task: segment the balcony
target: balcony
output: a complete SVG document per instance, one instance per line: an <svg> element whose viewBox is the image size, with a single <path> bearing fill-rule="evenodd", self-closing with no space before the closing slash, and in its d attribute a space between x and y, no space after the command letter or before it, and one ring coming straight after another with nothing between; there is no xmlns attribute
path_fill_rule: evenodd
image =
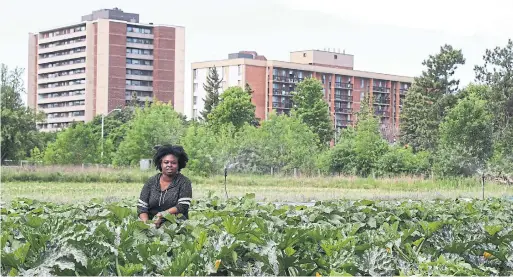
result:
<svg viewBox="0 0 513 277"><path fill-rule="evenodd" d="M352 87L354 86L350 83L339 82L335 82L335 88L350 89L354 88Z"/></svg>
<svg viewBox="0 0 513 277"><path fill-rule="evenodd" d="M382 87L374 86L372 87L373 93L390 93L390 88Z"/></svg>
<svg viewBox="0 0 513 277"><path fill-rule="evenodd" d="M68 116L66 117L58 117L48 118L46 119L46 123L52 124L53 123L60 123L78 121L76 122L85 121L85 116Z"/></svg>
<svg viewBox="0 0 513 277"><path fill-rule="evenodd" d="M374 104L377 105L390 105L390 97L374 97Z"/></svg>
<svg viewBox="0 0 513 277"><path fill-rule="evenodd" d="M294 104L290 103L274 102L273 103L273 109L292 109Z"/></svg>
<svg viewBox="0 0 513 277"><path fill-rule="evenodd" d="M343 120L336 120L336 127L342 127L351 126L352 124L352 120L348 120L347 119Z"/></svg>
<svg viewBox="0 0 513 277"><path fill-rule="evenodd" d="M39 84L50 83L66 81L74 80L79 79L84 79L86 78L86 74L84 73L80 73L78 74L72 74L55 77L47 78L38 78L37 83Z"/></svg>
<svg viewBox="0 0 513 277"><path fill-rule="evenodd" d="M127 30L127 37L141 38L146 39L154 39L154 35L152 34L147 34L136 32L128 32Z"/></svg>
<svg viewBox="0 0 513 277"><path fill-rule="evenodd" d="M126 45L127 48L131 48L148 49L154 49L154 45L152 44L135 43L131 42L127 42Z"/></svg>
<svg viewBox="0 0 513 277"><path fill-rule="evenodd" d="M347 95L335 95L335 101L337 101L352 102L353 100L353 96Z"/></svg>
<svg viewBox="0 0 513 277"><path fill-rule="evenodd" d="M335 108L335 113L344 114L352 114L352 108Z"/></svg>
<svg viewBox="0 0 513 277"><path fill-rule="evenodd" d="M304 78L298 78L294 76L295 77L283 76L279 76L273 75L273 81L276 82L294 83L298 83L302 81L303 81Z"/></svg>
<svg viewBox="0 0 513 277"><path fill-rule="evenodd" d="M85 58L86 57L86 53L85 51L83 52L77 52L68 54L58 55L52 57L44 58L39 58L38 60L38 64L42 64L51 63L59 61L69 60L81 58Z"/></svg>
<svg viewBox="0 0 513 277"><path fill-rule="evenodd" d="M56 72L61 71L66 71L76 69L83 68L87 65L86 64L85 62L80 62L78 63L74 63L63 65L51 67L43 68L39 68L38 70L38 74L43 74Z"/></svg>
<svg viewBox="0 0 513 277"><path fill-rule="evenodd" d="M409 89L400 89L399 92L400 95L406 95L406 94L408 90Z"/></svg>
<svg viewBox="0 0 513 277"><path fill-rule="evenodd" d="M72 101L85 100L85 96L83 95L75 95L73 96L52 97L40 98L37 100L38 104L45 104L59 102L68 102Z"/></svg>
<svg viewBox="0 0 513 277"><path fill-rule="evenodd" d="M148 65L132 64L126 64L126 68L129 69L147 70L153 70L153 65Z"/></svg>
<svg viewBox="0 0 513 277"><path fill-rule="evenodd" d="M68 91L81 90L85 89L85 82L84 84L80 84L68 85L61 86L49 88L38 88L37 91L38 94L48 93L61 92Z"/></svg>
<svg viewBox="0 0 513 277"><path fill-rule="evenodd" d="M146 54L141 54L127 53L126 56L126 58L136 59L149 60L153 60L155 56Z"/></svg>
<svg viewBox="0 0 513 277"><path fill-rule="evenodd" d="M41 48L38 49L38 54L43 54L47 53L73 49L73 48L86 47L86 43L85 39L82 41L78 41L73 43L69 43L51 47Z"/></svg>
<svg viewBox="0 0 513 277"><path fill-rule="evenodd" d="M85 109L85 105L70 105L68 106L57 107L49 108L38 108L38 110L40 110L46 113L54 113L67 112L80 111L84 111Z"/></svg>
<svg viewBox="0 0 513 277"><path fill-rule="evenodd" d="M291 92L286 91L278 89L273 89L273 95L282 96L292 97L292 96Z"/></svg>
<svg viewBox="0 0 513 277"><path fill-rule="evenodd" d="M86 30L84 30L82 31L74 32L66 34L59 35L46 38L39 38L39 44L42 44L54 42L64 40L81 37L86 36Z"/></svg>
<svg viewBox="0 0 513 277"><path fill-rule="evenodd" d="M153 81L153 76L151 75L134 75L126 74L126 79L136 80L149 81Z"/></svg>
<svg viewBox="0 0 513 277"><path fill-rule="evenodd" d="M376 116L386 117L390 117L390 112L386 110L375 110L374 113Z"/></svg>
<svg viewBox="0 0 513 277"><path fill-rule="evenodd" d="M144 86L130 85L126 85L126 90L130 90L143 91L153 91L153 86Z"/></svg>

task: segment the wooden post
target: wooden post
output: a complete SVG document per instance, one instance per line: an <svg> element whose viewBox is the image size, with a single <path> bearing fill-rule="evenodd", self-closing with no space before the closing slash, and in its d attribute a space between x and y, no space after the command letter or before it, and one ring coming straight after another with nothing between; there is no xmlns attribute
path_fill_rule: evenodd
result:
<svg viewBox="0 0 513 277"><path fill-rule="evenodd" d="M486 175L482 174L482 200L486 199L485 198L485 176Z"/></svg>

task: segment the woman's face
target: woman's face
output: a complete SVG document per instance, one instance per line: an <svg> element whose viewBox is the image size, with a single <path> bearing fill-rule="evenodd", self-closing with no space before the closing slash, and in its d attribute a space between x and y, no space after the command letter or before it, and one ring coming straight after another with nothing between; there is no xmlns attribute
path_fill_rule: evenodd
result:
<svg viewBox="0 0 513 277"><path fill-rule="evenodd" d="M161 165L162 169L162 173L169 176L176 174L178 171L178 159L173 155L172 154L168 154L162 158Z"/></svg>

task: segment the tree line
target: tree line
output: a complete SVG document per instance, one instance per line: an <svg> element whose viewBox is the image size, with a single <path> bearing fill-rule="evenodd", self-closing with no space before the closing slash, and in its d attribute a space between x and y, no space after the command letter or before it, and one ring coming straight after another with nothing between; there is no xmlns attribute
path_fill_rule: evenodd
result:
<svg viewBox="0 0 513 277"><path fill-rule="evenodd" d="M129 105L106 116L104 122L104 138L101 137L101 116L97 116L89 123L75 123L58 133L43 133L37 131L35 123L44 117L24 106L21 100L23 89L20 76L22 71L18 69L10 71L3 65L1 72L2 110L2 161L25 159L44 164L75 164L92 163L111 164L115 166L136 166L141 159L150 158L155 145L167 143L183 145L190 156L188 169L197 174L207 175L220 173L226 165L241 172L268 173L272 170L285 172L297 169L304 173L345 174L364 176L407 175L466 176L486 173L499 174L513 174L513 41L509 40L506 46L485 51L482 64L475 66L475 82L462 87L454 75L458 67L465 64L464 52L449 45L442 45L438 52L423 60L424 71L416 77L406 96L401 114L399 140L390 144L380 132L380 120L374 114L371 101L364 101L353 126L343 129L336 139L327 103L323 99L323 86L317 79L306 79L297 85L292 99L293 105L290 115L270 114L266 121L255 119L255 107L251 101L253 91L247 83L244 88L232 87L220 94L221 81L214 66L210 71L205 84L205 108L199 120L189 120L172 109L171 103L148 102L143 106Z"/></svg>

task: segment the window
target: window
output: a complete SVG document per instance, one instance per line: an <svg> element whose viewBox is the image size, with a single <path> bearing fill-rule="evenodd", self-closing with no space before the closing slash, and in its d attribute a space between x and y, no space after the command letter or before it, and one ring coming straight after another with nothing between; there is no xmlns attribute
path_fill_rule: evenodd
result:
<svg viewBox="0 0 513 277"><path fill-rule="evenodd" d="M193 72L193 79L196 80L197 78L197 69L194 69Z"/></svg>
<svg viewBox="0 0 513 277"><path fill-rule="evenodd" d="M126 85L129 86L149 86L151 87L153 85L151 81L132 80L127 79L126 81Z"/></svg>
<svg viewBox="0 0 513 277"><path fill-rule="evenodd" d="M132 26L127 26L127 32L141 33L144 34L151 34L153 33L151 28L138 27Z"/></svg>
<svg viewBox="0 0 513 277"><path fill-rule="evenodd" d="M240 76L242 74L241 65L238 65L238 75Z"/></svg>
<svg viewBox="0 0 513 277"><path fill-rule="evenodd" d="M241 86L241 80L238 80L238 86Z"/></svg>
<svg viewBox="0 0 513 277"><path fill-rule="evenodd" d="M134 59L127 58L126 61L127 64L141 65L145 65L149 66L153 65L153 61L150 60Z"/></svg>
<svg viewBox="0 0 513 277"><path fill-rule="evenodd" d="M198 84L196 83L194 84L193 85L193 93L197 92L198 88Z"/></svg>
<svg viewBox="0 0 513 277"><path fill-rule="evenodd" d="M145 39L139 38L127 37L127 43L131 43L146 44L153 44L153 40L151 39Z"/></svg>
<svg viewBox="0 0 513 277"><path fill-rule="evenodd" d="M197 103L197 96L193 96L193 104L196 105Z"/></svg>
<svg viewBox="0 0 513 277"><path fill-rule="evenodd" d="M361 79L361 88L364 88L365 84L364 79Z"/></svg>
<svg viewBox="0 0 513 277"><path fill-rule="evenodd" d="M360 97L360 101L363 101L365 96L365 93L363 92L361 92Z"/></svg>
<svg viewBox="0 0 513 277"><path fill-rule="evenodd" d="M148 55L153 55L153 51L148 49L129 48L128 48L127 47L126 51L127 54L131 54Z"/></svg>
<svg viewBox="0 0 513 277"><path fill-rule="evenodd" d="M193 118L197 119L195 118L199 117L197 115L197 109L193 109Z"/></svg>
<svg viewBox="0 0 513 277"><path fill-rule="evenodd" d="M337 59L339 57L336 55L334 55L334 59Z"/></svg>
<svg viewBox="0 0 513 277"><path fill-rule="evenodd" d="M303 57L307 57L307 54L305 53L303 53Z"/></svg>
<svg viewBox="0 0 513 277"><path fill-rule="evenodd" d="M151 76L153 75L153 72L150 70L144 70L130 69L126 69L126 74L129 75L149 76Z"/></svg>

